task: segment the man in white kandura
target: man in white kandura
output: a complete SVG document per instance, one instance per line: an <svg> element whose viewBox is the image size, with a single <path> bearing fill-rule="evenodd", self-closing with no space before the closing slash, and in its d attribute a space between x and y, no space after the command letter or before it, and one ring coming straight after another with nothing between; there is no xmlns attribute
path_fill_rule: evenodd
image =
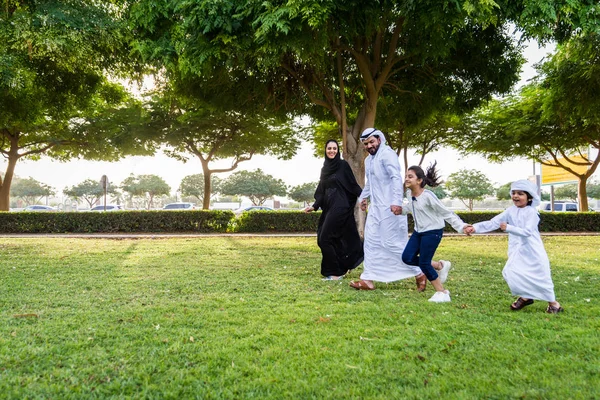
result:
<svg viewBox="0 0 600 400"><path fill-rule="evenodd" d="M394 206L400 214L404 190L400 166L397 154L387 145L384 133L374 128L366 128L361 135L361 140L369 154L365 160L366 174L366 184L359 198L361 210L366 211L368 198L370 201L364 236L364 269L359 281L350 281L350 286L358 290L371 290L375 289L373 281L386 282L391 282L416 276L418 291L424 291L427 279L418 266L409 266L402 261L402 254L408 239L407 216L394 214Z"/></svg>

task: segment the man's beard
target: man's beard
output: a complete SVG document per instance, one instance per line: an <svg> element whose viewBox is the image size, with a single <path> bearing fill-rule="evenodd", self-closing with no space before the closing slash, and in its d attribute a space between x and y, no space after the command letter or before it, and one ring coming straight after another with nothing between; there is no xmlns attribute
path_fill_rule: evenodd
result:
<svg viewBox="0 0 600 400"><path fill-rule="evenodd" d="M379 146L375 147L367 149L367 151L370 153L368 154L374 155L376 154L379 148Z"/></svg>

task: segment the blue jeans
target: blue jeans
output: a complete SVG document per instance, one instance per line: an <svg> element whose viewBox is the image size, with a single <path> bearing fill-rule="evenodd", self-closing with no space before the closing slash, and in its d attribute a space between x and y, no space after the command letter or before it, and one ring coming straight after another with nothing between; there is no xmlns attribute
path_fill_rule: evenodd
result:
<svg viewBox="0 0 600 400"><path fill-rule="evenodd" d="M429 281L433 281L439 277L435 269L431 266L431 262L443 236L443 229L422 232L413 232L406 246L402 255L403 262L409 265L418 266L426 276Z"/></svg>

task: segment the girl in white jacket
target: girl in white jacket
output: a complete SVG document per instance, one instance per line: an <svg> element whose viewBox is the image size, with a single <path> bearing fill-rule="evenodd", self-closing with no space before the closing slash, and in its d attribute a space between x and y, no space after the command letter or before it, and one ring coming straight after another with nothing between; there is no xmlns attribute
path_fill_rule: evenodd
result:
<svg viewBox="0 0 600 400"><path fill-rule="evenodd" d="M405 264L419 266L437 292L428 301L435 302L451 302L450 292L444 289L443 285L451 267L451 262L440 260L439 262L431 261L441 241L446 221L458 232L465 232L465 228L470 226L462 221L455 213L445 207L431 190L424 189L425 185L435 187L440 184L436 169L436 162L425 173L421 167L413 166L408 169L405 180L405 185L411 192L407 196L408 204L404 204L401 210L402 214L412 213L414 222L414 230L403 252L402 258Z"/></svg>
<svg viewBox="0 0 600 400"><path fill-rule="evenodd" d="M510 306L511 310L516 311L533 303L534 299L548 301L547 313L558 313L563 311L561 305L556 301L548 256L544 248L538 228L540 219L537 211L534 207L538 205L540 201L536 186L528 180L519 180L512 183L511 188L511 195L514 205L490 220L473 224L473 226L467 229L468 233L483 233L500 229L508 233L508 259L503 271L503 275L513 295L520 297Z"/></svg>

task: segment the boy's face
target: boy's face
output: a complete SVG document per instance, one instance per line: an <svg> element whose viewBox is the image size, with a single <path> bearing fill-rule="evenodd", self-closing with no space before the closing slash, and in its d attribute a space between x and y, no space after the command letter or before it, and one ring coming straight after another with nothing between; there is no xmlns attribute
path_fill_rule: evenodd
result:
<svg viewBox="0 0 600 400"><path fill-rule="evenodd" d="M514 190L512 191L511 192L511 197L514 204L516 206L520 208L527 206L528 201L527 194L526 192L518 190Z"/></svg>

